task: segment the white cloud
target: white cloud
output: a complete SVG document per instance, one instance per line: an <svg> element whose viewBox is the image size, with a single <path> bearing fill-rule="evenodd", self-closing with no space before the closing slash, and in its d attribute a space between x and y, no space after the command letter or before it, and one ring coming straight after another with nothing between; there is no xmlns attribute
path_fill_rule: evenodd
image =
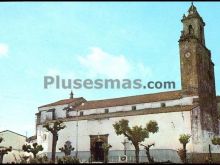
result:
<svg viewBox="0 0 220 165"><path fill-rule="evenodd" d="M9 49L7 44L1 43L0 44L0 57L4 57L8 56L8 53Z"/></svg>
<svg viewBox="0 0 220 165"><path fill-rule="evenodd" d="M150 68L146 66L142 63L138 63L135 68L136 68L136 70L140 77L146 78L147 77L152 76L152 72L151 68Z"/></svg>
<svg viewBox="0 0 220 165"><path fill-rule="evenodd" d="M70 67L68 70L67 68L64 70L60 68L48 68L46 72L46 75L53 76L59 75L61 79L62 78L74 79L79 78L83 79L88 78L106 78L117 79L132 78L136 78L145 79L152 75L152 69L140 62L136 62L126 58L124 55L115 55L108 53L97 47L92 47L90 51L91 52L86 55L82 56L78 56L78 63L81 65L76 69Z"/></svg>
<svg viewBox="0 0 220 165"><path fill-rule="evenodd" d="M109 78L125 78L129 73L131 69L130 63L128 61L123 55L118 55L118 56L110 54L105 52L101 49L96 47L92 47L94 48L91 48L91 53L86 56L79 56L78 58L79 62L82 66L88 70L90 76L99 76L97 75L105 76Z"/></svg>
<svg viewBox="0 0 220 165"><path fill-rule="evenodd" d="M100 48L96 47L92 47L91 49L91 53L85 56L78 56L79 63L80 63L83 68L85 69L89 76L95 77L100 76L104 76L108 78L116 78L120 79L132 77L132 76L141 78L145 78L150 75L151 75L151 69L147 67L146 67L141 63L137 63L129 61L124 55L115 55L105 52Z"/></svg>

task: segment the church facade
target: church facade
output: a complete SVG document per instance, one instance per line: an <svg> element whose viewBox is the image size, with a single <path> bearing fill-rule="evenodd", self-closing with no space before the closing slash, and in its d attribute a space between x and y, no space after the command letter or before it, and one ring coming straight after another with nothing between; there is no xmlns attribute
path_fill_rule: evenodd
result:
<svg viewBox="0 0 220 165"><path fill-rule="evenodd" d="M155 142L155 146L152 149L152 154L157 161L165 161L170 160L174 162L180 162L176 152L181 146L178 139L180 134L190 134L191 138L187 148L188 152L195 153L208 153L210 144L212 148L212 152L217 152L217 149L211 145L211 138L219 133L218 109L220 109L220 97L216 97L214 66L211 56L210 50L206 47L205 42L204 28L205 24L193 3L189 8L187 16L184 15L182 19L183 27L179 41L179 47L182 89L177 91L173 91L125 97L101 100L95 100L89 101L82 97L78 98L74 98L72 92L69 99L62 100L39 107L36 116L36 132L38 144L43 145L44 149L43 153L50 155L52 148L52 135L42 126L46 123L52 123L58 119L63 121L67 127L59 132L59 138L57 144L57 153L59 156L59 148L63 146L66 141L70 141L76 150L72 153L77 155L83 161L87 161L92 157L93 161L103 161L104 157L101 147L102 143L107 143L111 145L109 153L109 161L115 162L119 161L120 156L127 155L128 161L134 161L134 148L129 141L127 141L123 135L117 136L113 127L114 123L122 119L128 119L130 126L139 125L145 126L150 120L157 120L160 132L151 135L143 144ZM144 150L141 147L140 157L140 161L146 161Z"/></svg>

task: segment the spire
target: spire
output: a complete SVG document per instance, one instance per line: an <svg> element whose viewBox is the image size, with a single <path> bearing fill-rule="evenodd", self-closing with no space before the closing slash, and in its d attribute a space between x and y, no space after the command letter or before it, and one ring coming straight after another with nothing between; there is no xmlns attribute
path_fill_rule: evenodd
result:
<svg viewBox="0 0 220 165"><path fill-rule="evenodd" d="M183 13L183 19L187 18L186 17L185 13L184 15Z"/></svg>
<svg viewBox="0 0 220 165"><path fill-rule="evenodd" d="M74 95L71 89L70 98L71 99L73 99L73 95Z"/></svg>
<svg viewBox="0 0 220 165"><path fill-rule="evenodd" d="M194 5L193 2L192 2L190 7L188 11L190 15L191 14L197 13L197 9Z"/></svg>
<svg viewBox="0 0 220 165"><path fill-rule="evenodd" d="M178 41L184 41L186 39L190 38L194 38L198 39L205 47L205 43L204 28L205 24L202 18L199 14L196 7L194 5L192 1L191 5L188 10L188 14L186 15L184 14L181 20L184 26L183 25L183 30L181 32L180 40Z"/></svg>

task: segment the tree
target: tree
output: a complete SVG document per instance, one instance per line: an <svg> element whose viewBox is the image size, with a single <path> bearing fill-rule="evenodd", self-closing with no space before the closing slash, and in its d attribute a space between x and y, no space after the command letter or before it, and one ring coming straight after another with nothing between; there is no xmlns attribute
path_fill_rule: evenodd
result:
<svg viewBox="0 0 220 165"><path fill-rule="evenodd" d="M8 147L0 147L0 164L2 164L4 155L7 154L9 154L7 153L12 151L12 147L10 146L11 147L6 148ZM4 140L2 139L4 138L0 137L0 143Z"/></svg>
<svg viewBox="0 0 220 165"><path fill-rule="evenodd" d="M38 152L43 151L43 149L42 145L38 145L38 143L33 143L32 146L27 144L23 145L22 148L24 152L32 153L34 157L34 159L35 159L38 153Z"/></svg>
<svg viewBox="0 0 220 165"><path fill-rule="evenodd" d="M64 156L60 158L57 157L57 163L60 164L80 164L80 162L78 158L70 156Z"/></svg>
<svg viewBox="0 0 220 165"><path fill-rule="evenodd" d="M154 143L147 145L140 144L143 146L144 146L144 147L146 151L146 153L148 160L149 163L154 163L154 159L155 158L151 157L150 152L150 147L154 146L156 144Z"/></svg>
<svg viewBox="0 0 220 165"><path fill-rule="evenodd" d="M129 121L124 119L123 119L118 122L116 122L113 126L115 130L117 135L122 135L122 134L126 137L127 137L129 141L131 141L135 148L135 151L136 163L139 163L139 151L140 151L139 147L139 143L144 141L145 139L149 137L149 133L155 133L159 131L158 125L156 121L151 121L148 123L147 123L145 128L142 128L142 126L137 126L129 127Z"/></svg>
<svg viewBox="0 0 220 165"><path fill-rule="evenodd" d="M108 162L108 156L109 150L112 146L110 144L104 143L103 142L102 147L104 151L104 163L107 164Z"/></svg>
<svg viewBox="0 0 220 165"><path fill-rule="evenodd" d="M217 136L213 137L212 142L213 145L220 145L220 137L215 137Z"/></svg>
<svg viewBox="0 0 220 165"><path fill-rule="evenodd" d="M68 156L71 155L71 151L72 151L76 148L72 147L72 146L70 141L66 141L64 145L65 146L58 149L66 155L64 156Z"/></svg>
<svg viewBox="0 0 220 165"><path fill-rule="evenodd" d="M181 134L179 138L179 142L183 145L183 148L178 150L178 155L179 153L180 159L184 162L182 163L187 163L187 157L186 152L187 154L186 146L188 142L189 144L190 138L191 136L188 134Z"/></svg>
<svg viewBox="0 0 220 165"><path fill-rule="evenodd" d="M58 139L58 132L66 127L61 120L56 120L58 121L55 121L52 125L51 127L50 123L46 123L46 124L42 126L45 127L50 133L51 131L52 137L52 162L55 163L56 155L56 147Z"/></svg>

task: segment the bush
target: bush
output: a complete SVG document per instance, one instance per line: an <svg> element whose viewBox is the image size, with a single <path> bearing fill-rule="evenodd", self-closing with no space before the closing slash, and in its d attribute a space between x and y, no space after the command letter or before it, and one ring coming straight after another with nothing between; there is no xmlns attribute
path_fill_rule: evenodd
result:
<svg viewBox="0 0 220 165"><path fill-rule="evenodd" d="M71 156L64 156L60 158L57 158L57 163L60 164L79 164L80 163L79 159L76 158Z"/></svg>
<svg viewBox="0 0 220 165"><path fill-rule="evenodd" d="M20 157L21 159L20 163L23 164L45 164L52 163L45 154L43 157L39 156L38 156L35 158L33 158L29 156L24 156Z"/></svg>

